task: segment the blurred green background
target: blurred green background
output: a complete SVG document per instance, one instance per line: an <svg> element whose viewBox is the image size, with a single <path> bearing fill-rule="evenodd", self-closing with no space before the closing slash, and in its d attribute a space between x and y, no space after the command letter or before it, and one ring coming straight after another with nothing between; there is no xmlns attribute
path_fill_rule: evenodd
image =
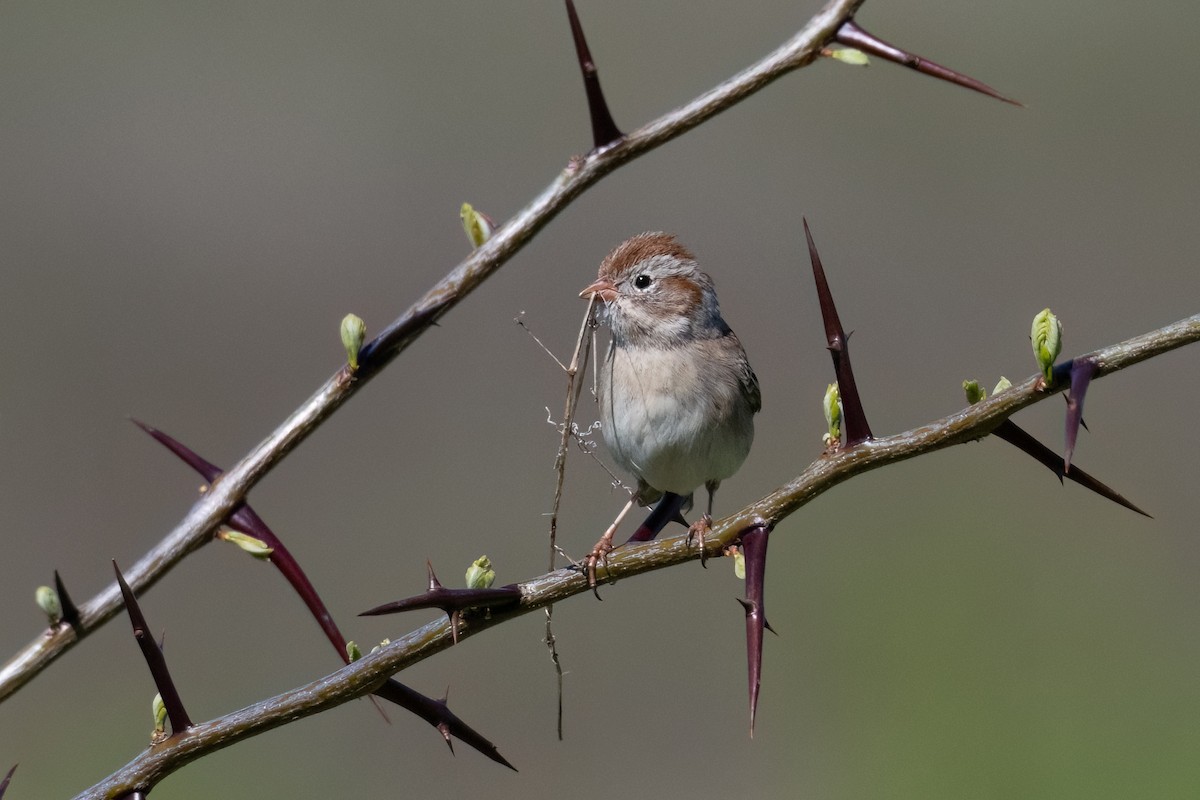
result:
<svg viewBox="0 0 1200 800"><path fill-rule="evenodd" d="M576 297L608 250L633 232L675 231L710 272L763 385L758 441L745 467L717 495L725 513L794 477L820 450L822 393L830 375L799 222L808 216L854 345L855 363L875 432L894 433L962 407L961 380L1031 375L1028 323L1046 305L1064 320L1067 357L1196 313L1200 304L1197 4L870 1L858 16L867 30L992 84L1028 105L1022 111L879 61L861 70L826 61L788 77L694 132L619 171L589 192L254 489L252 503L299 557L348 635L365 644L404 633L427 617L355 619L357 611L420 590L427 557L449 584L482 552L509 583L543 571L556 435L545 418L562 407L564 378L513 318L565 356L583 309ZM134 414L227 466L254 446L342 363L337 323L352 310L376 333L469 252L457 216L464 199L503 221L590 146L590 127L561 3L5 3L0 6L0 603L0 658L41 634L33 592L59 568L78 601L93 595L183 518L200 481L125 419ZM1076 462L1156 515L1148 521L1054 477L1002 442L989 440L866 475L821 496L774 535L766 596L772 622L756 739L748 739L741 589L726 561L656 573L559 606L555 624L566 675L566 741L555 738L555 685L538 614L473 638L400 677L431 696L442 693L522 771L510 774L461 744L452 758L433 729L396 711L387 727L364 701L285 727L191 765L162 784L154 797L570 797L1055 798L1195 797L1200 780L1196 402L1200 352L1193 347L1093 384ZM196 553L142 598L194 718L208 719L322 676L339 661L273 569L219 543ZM10 798L73 796L132 758L147 744L152 683L123 620L116 620L0 706L0 768L20 761ZM773 50L809 18L817 3L579 3L617 124L632 130ZM573 454L561 543L582 555L623 501L596 464ZM1018 416L1019 424L1058 448L1064 405L1052 400Z"/></svg>

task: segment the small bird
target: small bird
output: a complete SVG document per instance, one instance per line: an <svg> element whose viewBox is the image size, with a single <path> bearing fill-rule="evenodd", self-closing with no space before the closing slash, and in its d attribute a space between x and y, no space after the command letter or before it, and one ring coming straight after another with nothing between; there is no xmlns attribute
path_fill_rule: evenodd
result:
<svg viewBox="0 0 1200 800"><path fill-rule="evenodd" d="M674 516L701 484L709 493L708 512L689 528L689 539L699 536L701 550L711 519L713 496L721 481L733 475L747 458L754 436L753 415L762 408L759 385L741 343L721 315L712 279L699 269L694 256L671 234L653 232L637 235L618 246L601 262L597 280L579 293L581 298L595 297L600 303L599 319L611 329L611 342L600 371L598 387L602 434L613 460L637 479L637 492L592 550L587 559L590 585L595 586L595 565L611 551L616 528L635 502L646 506L667 494L681 498L669 516Z"/></svg>

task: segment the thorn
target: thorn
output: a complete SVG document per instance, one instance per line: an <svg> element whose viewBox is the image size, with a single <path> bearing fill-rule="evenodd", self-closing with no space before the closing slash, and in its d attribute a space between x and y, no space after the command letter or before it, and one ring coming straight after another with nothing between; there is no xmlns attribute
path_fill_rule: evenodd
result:
<svg viewBox="0 0 1200 800"><path fill-rule="evenodd" d="M320 596L302 568L281 540L248 503L244 502L237 506L228 519L229 525L265 542L273 551L268 559L280 572L303 602L344 663L348 663L345 639ZM206 460L174 438L134 418L130 418L132 422L190 466L211 485L224 471ZM365 355L362 360L364 371L368 366ZM382 709L377 706L382 716L387 719Z"/></svg>
<svg viewBox="0 0 1200 800"><path fill-rule="evenodd" d="M1054 472L1062 483L1064 476L1107 499L1148 518L1152 516L1132 503L1117 492L1076 466L1069 474L1064 472L1065 461L1053 451L1041 443L1010 420L1006 420L992 431L993 435L1015 446Z"/></svg>
<svg viewBox="0 0 1200 800"><path fill-rule="evenodd" d="M132 627L134 636L150 671L154 684L166 707L172 728L172 737L193 726L171 676L162 651L153 640L147 623L134 594L128 585L114 559L113 565L117 580Z"/></svg>
<svg viewBox="0 0 1200 800"><path fill-rule="evenodd" d="M753 737L762 671L762 647L763 631L766 626L764 605L765 583L765 570L768 539L771 527L765 524L756 524L743 531L740 537L746 565L745 585L747 597L739 600L746 614L746 644L747 648L750 720L750 736Z"/></svg>
<svg viewBox="0 0 1200 800"><path fill-rule="evenodd" d="M446 702L432 699L399 682L392 677L377 689L375 694L396 704L428 722L442 735L453 753L454 749L450 737L455 737L488 758L514 771L517 769L501 755L494 744L473 729L450 711Z"/></svg>
<svg viewBox="0 0 1200 800"><path fill-rule="evenodd" d="M61 608L61 619L70 625L80 639L85 634L78 609L71 599L60 576L59 572L55 569L54 573L55 583L55 589L58 595Z"/></svg>
<svg viewBox="0 0 1200 800"><path fill-rule="evenodd" d="M568 15L577 56L582 74L587 98L593 133L594 149L597 150L622 138L624 134L618 129L611 115L600 85L597 69L590 53L574 4L573 0L565 0Z"/></svg>
<svg viewBox="0 0 1200 800"><path fill-rule="evenodd" d="M1005 96L986 84L926 59L903 50L867 32L851 19L843 23L834 39L844 45L852 47L912 69L916 71L969 89L1018 107L1024 108L1024 104Z"/></svg>
<svg viewBox="0 0 1200 800"><path fill-rule="evenodd" d="M454 645L458 643L462 612L478 608L495 609L518 602L522 597L520 587L510 584L498 588L464 589L447 589L439 581L430 563L427 559L427 590L421 594L377 606L360 613L359 616L375 616L427 608L437 608L447 615Z"/></svg>
<svg viewBox="0 0 1200 800"><path fill-rule="evenodd" d="M444 587L439 581L429 560L427 560L428 590L433 592Z"/></svg>
<svg viewBox="0 0 1200 800"><path fill-rule="evenodd" d="M842 326L823 267L807 222L806 217L803 222L808 248L829 350L832 358L837 382L842 401L843 413L844 447L851 447L873 437L855 381L848 350L848 338Z"/></svg>
<svg viewBox="0 0 1200 800"><path fill-rule="evenodd" d="M1084 401L1089 384L1099 366L1092 359L1075 359L1072 363L1070 374L1070 387L1067 393L1067 407L1064 456L1064 473L1069 474L1073 454L1082 417Z"/></svg>

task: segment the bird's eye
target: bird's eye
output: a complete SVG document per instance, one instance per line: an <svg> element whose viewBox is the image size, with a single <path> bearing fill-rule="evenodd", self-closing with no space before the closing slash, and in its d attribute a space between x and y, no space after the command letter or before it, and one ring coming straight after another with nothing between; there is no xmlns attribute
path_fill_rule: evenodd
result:
<svg viewBox="0 0 1200 800"><path fill-rule="evenodd" d="M634 282L634 287L641 290L648 288L652 283L650 276L644 274L640 274L635 277Z"/></svg>

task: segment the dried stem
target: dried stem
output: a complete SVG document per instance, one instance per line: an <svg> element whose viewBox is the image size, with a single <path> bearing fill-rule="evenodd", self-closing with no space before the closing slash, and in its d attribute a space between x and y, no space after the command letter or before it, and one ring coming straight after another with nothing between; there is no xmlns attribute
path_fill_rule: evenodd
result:
<svg viewBox="0 0 1200 800"><path fill-rule="evenodd" d="M579 372L585 368L590 354L592 338L589 334L592 328L596 297L594 293L589 299L570 364L565 369L567 376L567 388L561 436L554 467L556 478L549 528L549 546L548 567L551 571L555 569L560 549L557 544L557 529L565 476L566 460L572 435L575 414L583 382L579 378ZM552 626L553 616L553 605L548 605L545 610L545 634L543 640L549 650L555 673L557 697L556 725L558 738L563 739L563 671ZM574 21L573 5L568 5Z"/></svg>
<svg viewBox="0 0 1200 800"><path fill-rule="evenodd" d="M548 570L556 568L557 550L556 544L558 519L565 479L566 460L572 435L574 418L583 382L578 379L580 370L585 368L590 354L592 337L588 335L592 326L595 302L594 294L589 299L570 364L565 369L567 376L567 389L560 441L555 461L554 469L556 476L555 488L550 518L549 541L550 548Z"/></svg>

